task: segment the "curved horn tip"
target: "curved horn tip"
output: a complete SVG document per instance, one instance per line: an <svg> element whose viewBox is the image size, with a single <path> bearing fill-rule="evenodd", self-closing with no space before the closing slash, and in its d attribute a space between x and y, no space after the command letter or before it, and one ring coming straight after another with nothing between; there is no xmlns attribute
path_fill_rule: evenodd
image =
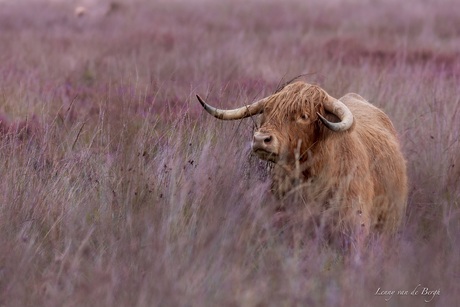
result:
<svg viewBox="0 0 460 307"><path fill-rule="evenodd" d="M333 98L330 95L328 101L324 101L324 106L325 110L333 114L339 118L341 122L331 122L319 114L318 114L320 119L326 127L333 131L338 132L347 131L353 124L354 120L353 115L348 107L344 103L337 99Z"/></svg>
<svg viewBox="0 0 460 307"><path fill-rule="evenodd" d="M318 112L316 112L316 113L320 119L323 124L324 124L329 128L328 124L330 123L327 119Z"/></svg>
<svg viewBox="0 0 460 307"><path fill-rule="evenodd" d="M317 114L319 117L321 121L326 127L332 131L337 132L342 132L348 130L349 126L350 125L345 125L342 123L337 123L331 122L319 113L317 111Z"/></svg>
<svg viewBox="0 0 460 307"><path fill-rule="evenodd" d="M196 96L198 100L203 107L205 107L205 103L206 104L202 98L197 94L196 95Z"/></svg>
<svg viewBox="0 0 460 307"><path fill-rule="evenodd" d="M263 105L263 101L257 101L250 105L231 110L227 110L219 109L209 105L198 95L196 95L197 99L205 110L210 114L215 117L219 119L226 120L236 120L244 118L255 115L262 112Z"/></svg>

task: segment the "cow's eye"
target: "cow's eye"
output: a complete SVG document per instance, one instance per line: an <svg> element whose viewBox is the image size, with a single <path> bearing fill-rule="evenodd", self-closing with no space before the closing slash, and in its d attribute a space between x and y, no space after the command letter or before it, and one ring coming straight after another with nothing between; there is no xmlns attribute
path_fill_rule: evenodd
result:
<svg viewBox="0 0 460 307"><path fill-rule="evenodd" d="M303 121L309 120L308 119L308 115L307 114L303 114L300 116L300 120Z"/></svg>

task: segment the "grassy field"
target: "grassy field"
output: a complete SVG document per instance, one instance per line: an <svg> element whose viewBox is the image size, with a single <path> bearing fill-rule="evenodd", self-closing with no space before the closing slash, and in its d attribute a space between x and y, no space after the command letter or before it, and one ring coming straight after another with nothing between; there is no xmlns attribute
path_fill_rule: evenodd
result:
<svg viewBox="0 0 460 307"><path fill-rule="evenodd" d="M73 14L78 1L3 1L0 7L0 306L455 306L460 300L460 8L454 0L373 1L369 0L279 1L143 0L83 1L88 13L79 19ZM249 119L233 122L220 122L204 113L194 96L198 93L216 107L238 107L275 92L278 84L300 74L308 74L303 80L318 84L336 98L355 91L387 112L398 131L408 166L410 193L406 219L399 235L388 242L372 239L359 262L305 234L306 224L301 209L287 209L289 214L280 228L274 213L279 202L268 192L267 164L250 155L253 122ZM394 295L378 295L394 289Z"/></svg>

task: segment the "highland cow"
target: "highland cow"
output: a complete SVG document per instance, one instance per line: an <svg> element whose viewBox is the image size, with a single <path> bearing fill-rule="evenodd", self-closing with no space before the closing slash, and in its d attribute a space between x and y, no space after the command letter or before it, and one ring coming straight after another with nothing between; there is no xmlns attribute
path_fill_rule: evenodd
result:
<svg viewBox="0 0 460 307"><path fill-rule="evenodd" d="M226 120L235 120L260 114L258 126L253 136L252 151L261 159L273 162L272 186L274 192L278 197L286 199L289 195L300 193L307 202L319 204L323 213L334 211L335 218L331 223L331 229L347 236L358 234L358 238L365 238L371 233L393 234L398 230L405 212L407 197L407 180L405 160L401 152L397 134L388 116L382 111L357 94L350 93L336 100L318 86L298 81L285 86L274 94L251 104L234 110L225 110L217 109L207 104L197 95L198 100L207 112L219 119Z"/></svg>

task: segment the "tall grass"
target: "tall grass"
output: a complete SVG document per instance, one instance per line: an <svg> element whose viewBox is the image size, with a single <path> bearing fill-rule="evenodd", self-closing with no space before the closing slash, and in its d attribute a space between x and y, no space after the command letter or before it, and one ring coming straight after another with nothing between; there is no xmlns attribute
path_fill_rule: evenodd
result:
<svg viewBox="0 0 460 307"><path fill-rule="evenodd" d="M460 10L454 1L312 1L154 1L87 2L88 14L80 19L73 15L74 7L65 1L24 1L0 3L0 110L2 114L0 149L0 306L422 306L454 306L460 298L460 97ZM250 119L234 122L219 122L203 113L193 95L200 93L216 106L236 107L272 93L279 83L301 73L309 73L307 81L318 84L335 97L355 91L386 111L396 126L408 164L410 191L406 220L399 236L386 243L377 238L369 243L360 262L305 234L304 209L292 204L281 217L276 210L280 203L269 193L268 165L249 154L253 123ZM376 295L377 290L408 290L408 294ZM440 291L440 295L422 295L423 288ZM417 295L410 294L420 284Z"/></svg>

